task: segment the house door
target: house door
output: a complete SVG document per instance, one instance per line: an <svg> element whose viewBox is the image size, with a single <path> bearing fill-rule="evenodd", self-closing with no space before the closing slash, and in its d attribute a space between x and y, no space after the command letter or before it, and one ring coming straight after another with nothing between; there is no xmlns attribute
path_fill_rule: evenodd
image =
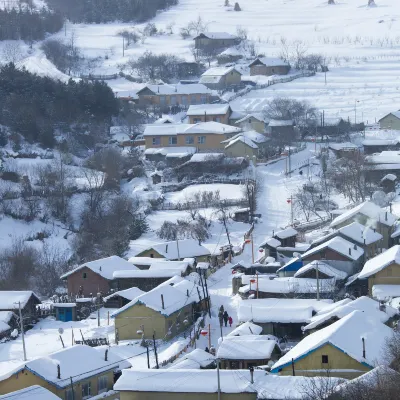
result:
<svg viewBox="0 0 400 400"><path fill-rule="evenodd" d="M65 320L63 321L67 322L72 321L72 308L67 308L65 311Z"/></svg>
<svg viewBox="0 0 400 400"><path fill-rule="evenodd" d="M65 322L65 309L63 308L59 308L58 313L58 320L64 322Z"/></svg>

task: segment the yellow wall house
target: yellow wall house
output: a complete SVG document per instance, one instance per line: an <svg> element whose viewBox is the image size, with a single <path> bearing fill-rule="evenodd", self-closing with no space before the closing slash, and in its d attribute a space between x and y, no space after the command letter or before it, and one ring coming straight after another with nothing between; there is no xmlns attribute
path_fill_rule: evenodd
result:
<svg viewBox="0 0 400 400"><path fill-rule="evenodd" d="M211 122L209 121L217 122L225 124L229 124L229 118L232 112L229 104L202 104L198 105L191 105L187 111L187 115L191 124L202 122Z"/></svg>
<svg viewBox="0 0 400 400"><path fill-rule="evenodd" d="M183 288L171 286L168 281L150 291L139 296L112 314L111 316L115 321L115 333L117 340L127 340L144 338L148 339L152 338L154 333L156 339L170 339L180 332L188 328L193 318L193 304L202 302L197 290L197 285L191 283L189 287Z"/></svg>
<svg viewBox="0 0 400 400"><path fill-rule="evenodd" d="M272 366L271 373L277 373L281 375L293 375L293 369L295 375L316 376L322 376L326 375L351 379L359 376L373 369L376 363L383 362L385 356L383 348L387 339L391 337L393 333L392 329L375 319L367 316L361 311L356 310L329 326L307 336Z"/></svg>
<svg viewBox="0 0 400 400"><path fill-rule="evenodd" d="M116 383L114 389L120 392L120 400L158 400L161 398L165 400L216 400L218 391L217 378L216 370L199 370L193 371L174 369L159 369L155 378L154 370L123 370L122 375ZM257 394L255 385L251 384L251 378L249 370L220 370L220 400L256 400ZM265 371L254 371L254 381L265 376Z"/></svg>
<svg viewBox="0 0 400 400"><path fill-rule="evenodd" d="M235 125L237 125L244 130L255 130L255 131L260 133L264 133L266 125L264 120L261 114L249 114L244 117L240 119L235 122Z"/></svg>
<svg viewBox="0 0 400 400"><path fill-rule="evenodd" d="M61 398L57 396L53 393L42 387L37 385L34 385L23 389L9 393L3 396L0 396L0 400L24 400L22 399L29 400L60 400Z"/></svg>
<svg viewBox="0 0 400 400"><path fill-rule="evenodd" d="M380 128L383 129L389 129L400 130L400 111L397 111L390 113L379 120Z"/></svg>
<svg viewBox="0 0 400 400"><path fill-rule="evenodd" d="M390 291L391 286L400 293L398 285L400 285L400 245L395 245L395 246L367 261L364 266L357 279L368 279L368 284L369 294L375 297L379 297L383 299L384 293Z"/></svg>
<svg viewBox="0 0 400 400"><path fill-rule="evenodd" d="M193 239L185 239L183 240L166 242L162 243L156 244L149 248L136 255L136 257L164 258L171 261L176 260L182 260L185 258L196 258L197 261L207 261L211 255L210 251L206 248L198 243L198 241Z"/></svg>
<svg viewBox="0 0 400 400"><path fill-rule="evenodd" d="M77 400L88 399L99 394L108 392L112 390L114 382L114 370L119 366L115 361L115 355L111 363L105 352L102 352L85 345L77 345L62 350L45 357L38 358L28 362L14 371L10 376L0 381L0 394L4 394L30 387L33 385L38 385L57 395L62 399L69 400ZM112 399L116 397L111 392L109 396L105 395L104 399Z"/></svg>

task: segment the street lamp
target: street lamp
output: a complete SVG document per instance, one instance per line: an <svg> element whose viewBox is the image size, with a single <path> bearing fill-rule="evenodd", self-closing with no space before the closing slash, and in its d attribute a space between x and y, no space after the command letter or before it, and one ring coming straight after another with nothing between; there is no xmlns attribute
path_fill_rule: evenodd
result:
<svg viewBox="0 0 400 400"><path fill-rule="evenodd" d="M355 100L355 126L357 123L357 103L361 102L360 101L356 99Z"/></svg>

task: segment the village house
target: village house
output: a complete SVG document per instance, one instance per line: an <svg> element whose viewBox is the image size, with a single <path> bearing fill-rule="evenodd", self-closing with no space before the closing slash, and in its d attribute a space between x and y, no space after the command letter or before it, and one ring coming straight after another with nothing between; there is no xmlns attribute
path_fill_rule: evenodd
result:
<svg viewBox="0 0 400 400"><path fill-rule="evenodd" d="M312 241L311 248L313 248L333 238L338 236L361 247L364 251L364 261L365 261L375 256L379 252L382 247L381 241L382 243L383 236L373 228L368 226L368 227L363 225L358 222L353 222L349 224L331 232L324 236Z"/></svg>
<svg viewBox="0 0 400 400"><path fill-rule="evenodd" d="M0 382L0 394L3 394L22 389L27 388L33 385L38 385L50 391L62 399L70 399L81 400L88 399L99 394L112 390L114 382L114 372L118 367L118 363L107 360L107 352L101 353L95 349L85 345L76 345L61 350L44 357L37 358L31 361L28 361L17 368L13 372L6 375ZM115 399L115 392L114 397L107 396L103 399Z"/></svg>
<svg viewBox="0 0 400 400"><path fill-rule="evenodd" d="M224 337L222 341L220 340L219 346L217 352L217 357L221 362L221 369L248 369L251 367L255 367L267 365L270 360L278 360L281 354L281 350L277 342L269 336L255 335L228 336Z"/></svg>
<svg viewBox="0 0 400 400"><path fill-rule="evenodd" d="M223 142L226 144L225 149L225 154L231 157L244 157L252 159L255 159L259 157L260 153L267 143L268 139L263 135L255 131L244 131Z"/></svg>
<svg viewBox="0 0 400 400"><path fill-rule="evenodd" d="M17 316L14 312L10 311L0 311L0 339L7 338L5 337L10 337L11 332L15 329L19 329L19 321Z"/></svg>
<svg viewBox="0 0 400 400"><path fill-rule="evenodd" d="M35 322L35 321L39 315L37 307L41 302L38 296L32 291L0 291L0 311L4 312L11 311L17 315L19 315L19 303L24 320L24 325L30 325Z"/></svg>
<svg viewBox="0 0 400 400"><path fill-rule="evenodd" d="M278 58L259 57L249 65L250 71L250 76L261 75L267 76L276 75L285 75L289 73L290 69L290 65L286 62Z"/></svg>
<svg viewBox="0 0 400 400"><path fill-rule="evenodd" d="M277 141L284 142L292 142L296 137L295 124L293 120L270 120L266 128L266 132L268 136Z"/></svg>
<svg viewBox="0 0 400 400"><path fill-rule="evenodd" d="M209 352L198 348L186 354L181 357L168 368L171 369L189 369L191 370L196 369L200 370L201 369L215 369L216 365L216 357Z"/></svg>
<svg viewBox="0 0 400 400"><path fill-rule="evenodd" d="M302 254L301 258L304 264L307 264L315 260L317 261L321 261L332 266L337 269L351 275L359 271L363 261L364 251L361 247L346 240L341 237L337 236L313 248Z"/></svg>
<svg viewBox="0 0 400 400"><path fill-rule="evenodd" d="M92 295L96 295L99 291L104 294L109 293L111 289L115 288L113 284L113 275L115 271L130 271L138 269L133 264L117 256L108 257L96 260L85 263L70 271L61 276L61 279L67 281L67 285L68 293L70 294L88 297Z"/></svg>
<svg viewBox="0 0 400 400"><path fill-rule="evenodd" d="M395 309L387 305L383 306L377 301L365 296L363 296L353 300L346 298L333 304L331 311L324 310L312 317L309 324L303 327L303 331L308 334L326 327L357 310L364 312L366 317L374 319L378 322L388 325L393 322L394 318L398 316L398 311Z"/></svg>
<svg viewBox="0 0 400 400"><path fill-rule="evenodd" d="M166 163L167 167L175 167L180 165L191 159L192 155L196 153L197 149L196 147L152 147L146 149L144 153L146 160L153 161L151 162L157 163L161 161Z"/></svg>
<svg viewBox="0 0 400 400"><path fill-rule="evenodd" d="M193 39L195 43L195 48L200 50L205 49L215 49L234 46L240 43L240 38L234 35L224 32L205 32L201 33Z"/></svg>
<svg viewBox="0 0 400 400"><path fill-rule="evenodd" d="M379 290L384 290L387 286L396 285L400 290L400 245L396 245L391 248L369 260L365 264L362 270L358 276L358 279L368 279L368 293L372 296L374 291Z"/></svg>
<svg viewBox="0 0 400 400"><path fill-rule="evenodd" d="M394 111L381 118L379 121L380 129L387 129L400 130L400 111Z"/></svg>
<svg viewBox="0 0 400 400"><path fill-rule="evenodd" d="M175 155L169 152L169 147L174 147L174 152L180 155L189 156L199 150L223 150L225 146L221 142L240 132L239 128L233 127L222 123L211 121L192 124L175 124L153 125L147 125L144 132L145 144L146 149L145 154L147 158L149 149L154 148L167 149L166 158ZM191 152L187 149L194 149Z"/></svg>
<svg viewBox="0 0 400 400"><path fill-rule="evenodd" d="M122 375L113 387L120 392L120 400L138 400L142 399L151 400L158 400L162 398L169 400L213 400L217 398L218 388L215 370L197 370L191 379L188 379L188 373L187 369L161 369L157 371L157 379L154 379L154 370L123 370ZM248 370L220 370L220 400L257 400L257 392L253 384L251 383L252 379ZM265 371L254 371L254 379L265 375ZM238 379L239 373L247 378L245 379ZM174 382L179 382L179 384L174 384Z"/></svg>
<svg viewBox="0 0 400 400"><path fill-rule="evenodd" d="M294 276L295 278L322 279L334 279L336 282L345 280L349 275L345 272L341 271L322 261L318 260L319 261L313 261L303 266L295 272Z"/></svg>
<svg viewBox="0 0 400 400"><path fill-rule="evenodd" d="M322 376L326 375L351 379L359 376L373 369L377 362L383 362L384 356L383 348L387 340L392 337L393 333L392 329L372 318L368 318L362 311L355 310L338 321L322 329L307 336L281 358L271 369L271 373L278 373L282 375L293 375Z"/></svg>
<svg viewBox="0 0 400 400"><path fill-rule="evenodd" d="M368 172L365 177L371 182L378 183L384 176L388 174L392 174L396 175L400 174L400 152L397 150L390 151L383 151L380 153L376 153L365 157L365 161Z"/></svg>
<svg viewBox="0 0 400 400"><path fill-rule="evenodd" d="M400 150L400 141L396 139L367 139L362 142L362 143L364 150L364 154L366 155L370 155L376 153L380 153L384 151L396 150Z"/></svg>
<svg viewBox="0 0 400 400"><path fill-rule="evenodd" d="M199 105L190 106L186 113L189 118L189 123L194 124L201 122L208 122L212 121L224 124L229 124L229 118L232 112L229 104L203 104ZM240 132L242 130L240 128L236 128L236 132Z"/></svg>
<svg viewBox="0 0 400 400"><path fill-rule="evenodd" d="M360 147L357 145L353 143L349 142L346 142L342 143L330 143L329 145L329 149L332 150L336 157L340 158L345 156L351 153L360 151Z"/></svg>
<svg viewBox="0 0 400 400"><path fill-rule="evenodd" d="M137 95L139 99L139 105L146 106L157 106L163 109L170 107L177 107L177 106L186 108L194 104L205 104L210 102L212 95L211 90L202 84L183 84L179 83L174 85L170 84L163 84L165 83L156 85L148 84L137 92Z"/></svg>
<svg viewBox="0 0 400 400"><path fill-rule="evenodd" d="M222 65L230 63L235 63L240 60L244 57L241 51L239 50L235 47L232 47L225 50L216 56L219 65Z"/></svg>
<svg viewBox="0 0 400 400"><path fill-rule="evenodd" d="M252 299L239 302L238 313L238 321L243 323L250 321L262 327L264 335L270 334L279 337L286 336L291 339L301 339L303 336L302 326L307 325L313 316L324 309L329 307L333 303L332 300L300 299L294 299L282 298L278 299L271 298L267 299Z"/></svg>
<svg viewBox="0 0 400 400"><path fill-rule="evenodd" d="M265 131L266 125L264 119L261 114L247 114L246 116L236 121L235 124L239 126L242 129L246 131L247 130L253 130L259 133L264 133Z"/></svg>
<svg viewBox="0 0 400 400"><path fill-rule="evenodd" d="M28 399L31 400L58 400L62 399L50 391L38 385L33 385L26 388L8 393L3 396L0 396L0 400L11 400L9 399L18 400Z"/></svg>
<svg viewBox="0 0 400 400"><path fill-rule="evenodd" d="M387 194L393 192L395 192L396 189L397 177L395 174L387 174L381 179L380 184L380 185L385 193Z"/></svg>
<svg viewBox="0 0 400 400"><path fill-rule="evenodd" d="M230 88L238 87L241 82L241 73L237 71L234 67L213 67L204 72L201 77L199 82L204 85L213 90L224 90Z"/></svg>
<svg viewBox="0 0 400 400"><path fill-rule="evenodd" d="M173 241L156 244L149 248L137 254L136 257L164 258L171 261L177 260L181 260L185 258L195 258L197 262L202 261L207 261L211 255L210 251L206 248L204 246L200 245L198 241L193 239L182 239L184 240Z"/></svg>
<svg viewBox="0 0 400 400"><path fill-rule="evenodd" d="M358 222L363 225L368 226L373 226L374 229L383 236L381 243L382 248L390 248L391 240L390 236L393 230L393 226L398 218L389 212L384 210L375 204L369 201L367 201L343 213L335 218L330 225L333 229L339 229L353 222Z"/></svg>
<svg viewBox="0 0 400 400"><path fill-rule="evenodd" d="M262 327L253 323L249 321L248 321L238 325L235 329L230 332L227 336L240 336L257 335L261 335L262 331Z"/></svg>
<svg viewBox="0 0 400 400"><path fill-rule="evenodd" d="M187 329L193 320L194 310L194 304L200 304L202 300L197 289L197 285L192 283L189 293L181 291L174 285L160 285L150 291L139 296L112 314L111 316L115 321L115 334L118 340L147 339L151 339L154 333L156 339L172 338L182 331Z"/></svg>
<svg viewBox="0 0 400 400"><path fill-rule="evenodd" d="M104 307L109 308L120 308L127 304L131 301L145 292L136 287L131 287L131 288L114 292L114 293L108 296L103 298L104 303Z"/></svg>

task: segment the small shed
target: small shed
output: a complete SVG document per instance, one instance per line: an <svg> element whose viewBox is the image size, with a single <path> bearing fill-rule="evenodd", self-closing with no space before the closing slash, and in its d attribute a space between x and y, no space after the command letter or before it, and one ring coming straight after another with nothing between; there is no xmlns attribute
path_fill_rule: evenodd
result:
<svg viewBox="0 0 400 400"><path fill-rule="evenodd" d="M77 320L76 303L54 303L53 306L56 312L56 320L64 322L75 321Z"/></svg>
<svg viewBox="0 0 400 400"><path fill-rule="evenodd" d="M234 211L232 219L237 222L241 222L248 223L250 218L250 208L241 208Z"/></svg>
<svg viewBox="0 0 400 400"><path fill-rule="evenodd" d="M264 57L258 58L249 65L250 69L250 76L259 75L269 76L274 75L286 75L290 70L290 65L286 62L278 58Z"/></svg>
<svg viewBox="0 0 400 400"><path fill-rule="evenodd" d="M150 175L152 179L153 185L155 185L161 183L163 178L163 171L155 171Z"/></svg>
<svg viewBox="0 0 400 400"><path fill-rule="evenodd" d="M385 193L395 192L396 188L396 186L397 176L394 174L387 174L381 179L380 183L382 188Z"/></svg>

